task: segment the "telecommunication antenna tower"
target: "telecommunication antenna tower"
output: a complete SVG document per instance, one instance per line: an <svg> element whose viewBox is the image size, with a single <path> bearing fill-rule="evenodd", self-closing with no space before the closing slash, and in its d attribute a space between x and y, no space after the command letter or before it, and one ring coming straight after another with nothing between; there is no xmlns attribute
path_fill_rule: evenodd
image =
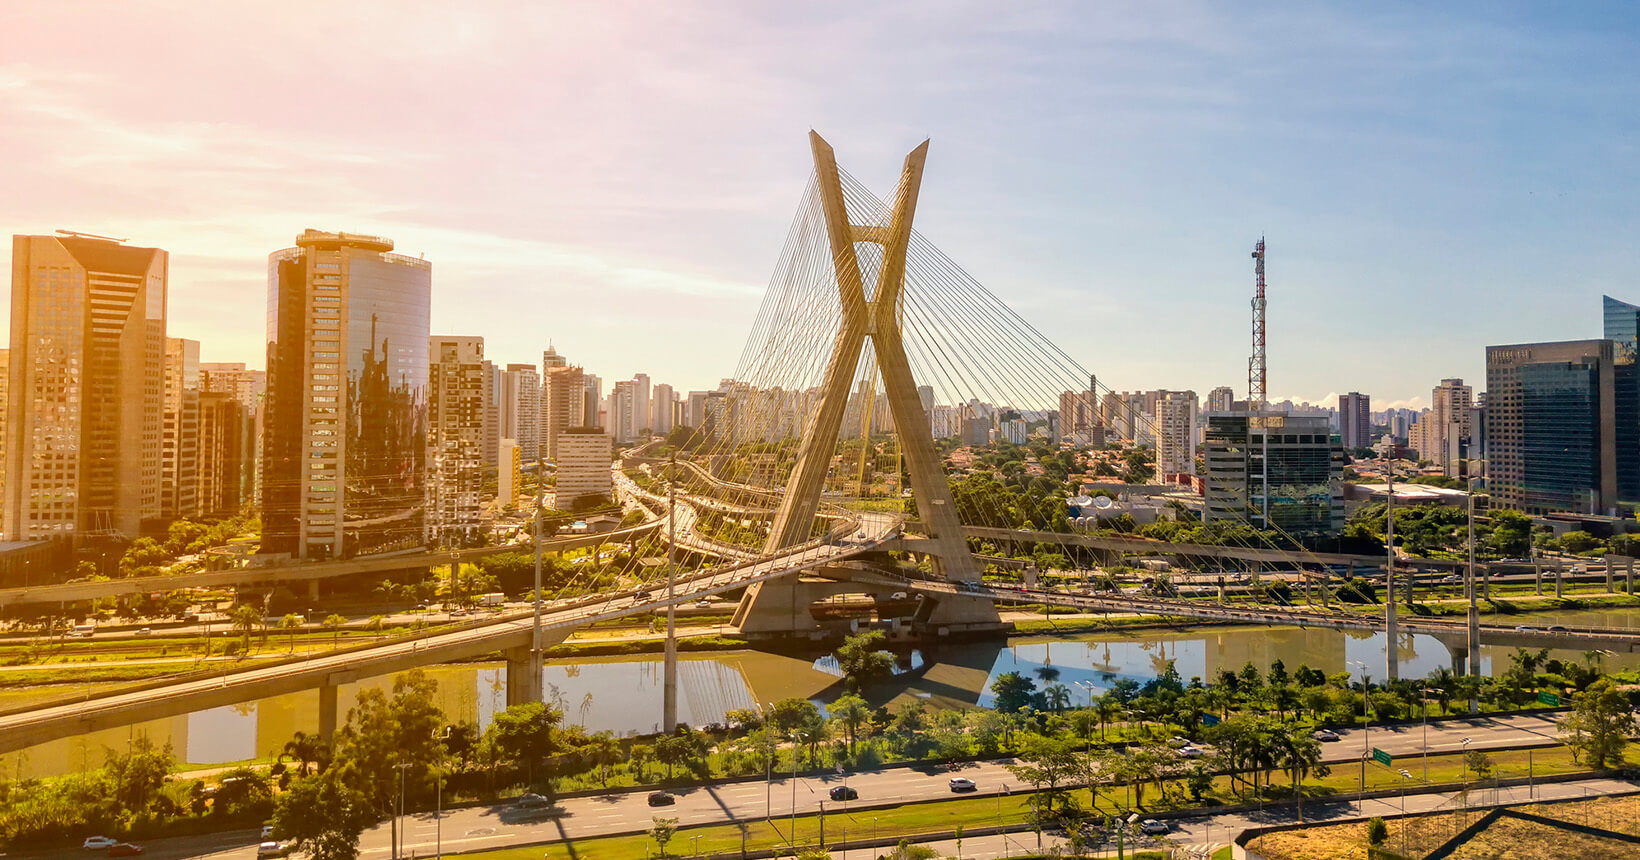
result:
<svg viewBox="0 0 1640 860"><path fill-rule="evenodd" d="M1262 413L1267 405L1266 388L1266 321L1265 240L1261 237L1252 253L1255 263L1256 289L1252 304L1252 354L1249 361L1249 385L1248 406L1249 412Z"/></svg>

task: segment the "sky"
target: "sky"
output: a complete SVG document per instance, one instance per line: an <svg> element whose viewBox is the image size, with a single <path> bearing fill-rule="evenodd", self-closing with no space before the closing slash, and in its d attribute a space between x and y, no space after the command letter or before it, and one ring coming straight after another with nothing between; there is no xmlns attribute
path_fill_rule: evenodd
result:
<svg viewBox="0 0 1640 860"><path fill-rule="evenodd" d="M66 227L170 251L169 334L201 340L204 361L263 361L267 257L307 227L384 235L433 262L433 334L481 334L495 362L536 362L548 343L609 383L642 371L681 390L712 387L734 370L811 170L808 129L826 135L845 170L887 197L906 151L930 138L917 229L1112 389L1232 387L1245 396L1254 241L1268 240L1270 397L1330 403L1338 391L1368 392L1375 405L1425 405L1438 380L1457 375L1483 389L1485 345L1599 337L1602 293L1640 303L1640 9L1630 4L988 3L120 2L13 3L0 36L0 231L35 235Z"/></svg>

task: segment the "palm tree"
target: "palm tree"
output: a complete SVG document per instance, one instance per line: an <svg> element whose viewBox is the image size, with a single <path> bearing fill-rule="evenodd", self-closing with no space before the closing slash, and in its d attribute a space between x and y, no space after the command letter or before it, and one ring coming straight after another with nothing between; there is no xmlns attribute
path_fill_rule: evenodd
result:
<svg viewBox="0 0 1640 860"><path fill-rule="evenodd" d="M1459 677L1450 668L1440 667L1429 675L1428 687L1434 694L1442 709L1442 714L1450 713L1450 703L1459 688Z"/></svg>
<svg viewBox="0 0 1640 860"><path fill-rule="evenodd" d="M242 650L248 653L249 649L250 636L263 619L262 613L251 604L242 604L233 610L230 616L231 628L239 632L242 636Z"/></svg>
<svg viewBox="0 0 1640 860"><path fill-rule="evenodd" d="M339 631L346 623L346 618L336 613L332 613L322 621L324 627L332 631L333 635L333 648L339 647Z"/></svg>
<svg viewBox="0 0 1640 860"><path fill-rule="evenodd" d="M1328 769L1321 762L1321 744L1308 733L1298 730L1277 731L1272 738L1271 750L1277 763L1290 773L1299 817L1303 821L1303 778L1313 771L1324 776Z"/></svg>
<svg viewBox="0 0 1640 860"><path fill-rule="evenodd" d="M305 777L310 773L309 763L321 768L329 757L328 746L320 735L297 731L284 747L280 758L288 756L297 763L298 776Z"/></svg>
<svg viewBox="0 0 1640 860"><path fill-rule="evenodd" d="M375 634L376 638L379 639L383 630L385 622L384 616L380 615L373 615L366 623L366 629Z"/></svg>
<svg viewBox="0 0 1640 860"><path fill-rule="evenodd" d="M1106 728L1110 720L1121 712L1121 706L1112 693L1107 692L1094 700L1093 708L1099 722L1100 736L1102 741L1106 739Z"/></svg>
<svg viewBox="0 0 1640 860"><path fill-rule="evenodd" d="M1053 710L1057 712L1062 711L1070 704L1071 697L1068 687L1060 683L1052 683L1044 691L1045 703Z"/></svg>
<svg viewBox="0 0 1640 860"><path fill-rule="evenodd" d="M296 632L302 625L304 620L300 615L293 613L284 615L281 622L281 627L289 631L290 635L290 653L294 653L294 639Z"/></svg>
<svg viewBox="0 0 1640 860"><path fill-rule="evenodd" d="M842 724L845 730L850 753L854 751L859 728L866 723L870 716L870 710L868 704L858 696L847 694L834 701L828 709L831 718Z"/></svg>

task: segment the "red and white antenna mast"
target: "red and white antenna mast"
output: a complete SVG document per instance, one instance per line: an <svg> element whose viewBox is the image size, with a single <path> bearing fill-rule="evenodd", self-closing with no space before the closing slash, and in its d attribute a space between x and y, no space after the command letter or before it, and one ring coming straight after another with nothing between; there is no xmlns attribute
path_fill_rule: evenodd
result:
<svg viewBox="0 0 1640 860"><path fill-rule="evenodd" d="M1249 385L1248 406L1249 412L1262 413L1267 406L1266 369L1266 321L1265 240L1261 237L1252 253L1255 263L1256 289L1252 304L1252 332L1253 350L1249 362Z"/></svg>

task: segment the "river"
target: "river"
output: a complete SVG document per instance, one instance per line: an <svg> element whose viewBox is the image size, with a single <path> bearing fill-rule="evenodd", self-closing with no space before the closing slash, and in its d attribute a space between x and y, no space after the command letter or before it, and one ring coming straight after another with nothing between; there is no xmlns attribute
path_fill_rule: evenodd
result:
<svg viewBox="0 0 1640 860"><path fill-rule="evenodd" d="M1019 672L1042 683L1059 682L1071 687L1074 704L1087 702L1087 685L1101 691L1120 678L1148 681L1172 659L1183 678L1211 678L1222 668L1238 670L1249 661L1262 669L1279 658L1290 672L1303 664L1330 673L1359 670L1351 664L1363 661L1371 678L1384 677L1384 635L1286 627L1199 627L1054 636L1019 636L1004 640L933 645L900 654L895 679L872 704L922 702L939 708L990 706L989 684L1002 672ZM0 780L53 775L100 766L108 749L122 749L138 733L171 745L183 769L201 769L274 756L295 731L317 730L318 693L309 691L243 703L52 742L0 757ZM784 654L747 650L680 655L679 719L696 726L722 721L728 711L796 696L824 702L840 693L840 674L828 653ZM661 708L661 661L658 654L549 661L543 673L548 698L562 707L568 722L620 734L657 731ZM451 720L473 720L483 727L506 703L505 672L502 664L473 663L430 667L427 671L437 681L440 705ZM1401 677L1418 678L1452 662L1447 648L1431 637L1415 636L1401 650ZM1541 616L1514 616L1520 622L1640 627L1640 610L1604 610ZM1482 650L1482 671L1506 668L1513 649L1487 647ZM345 710L365 685L391 689L391 676L342 687L338 698ZM1640 655L1605 656L1606 669L1635 668ZM1578 651L1553 654L1568 661L1585 659Z"/></svg>

